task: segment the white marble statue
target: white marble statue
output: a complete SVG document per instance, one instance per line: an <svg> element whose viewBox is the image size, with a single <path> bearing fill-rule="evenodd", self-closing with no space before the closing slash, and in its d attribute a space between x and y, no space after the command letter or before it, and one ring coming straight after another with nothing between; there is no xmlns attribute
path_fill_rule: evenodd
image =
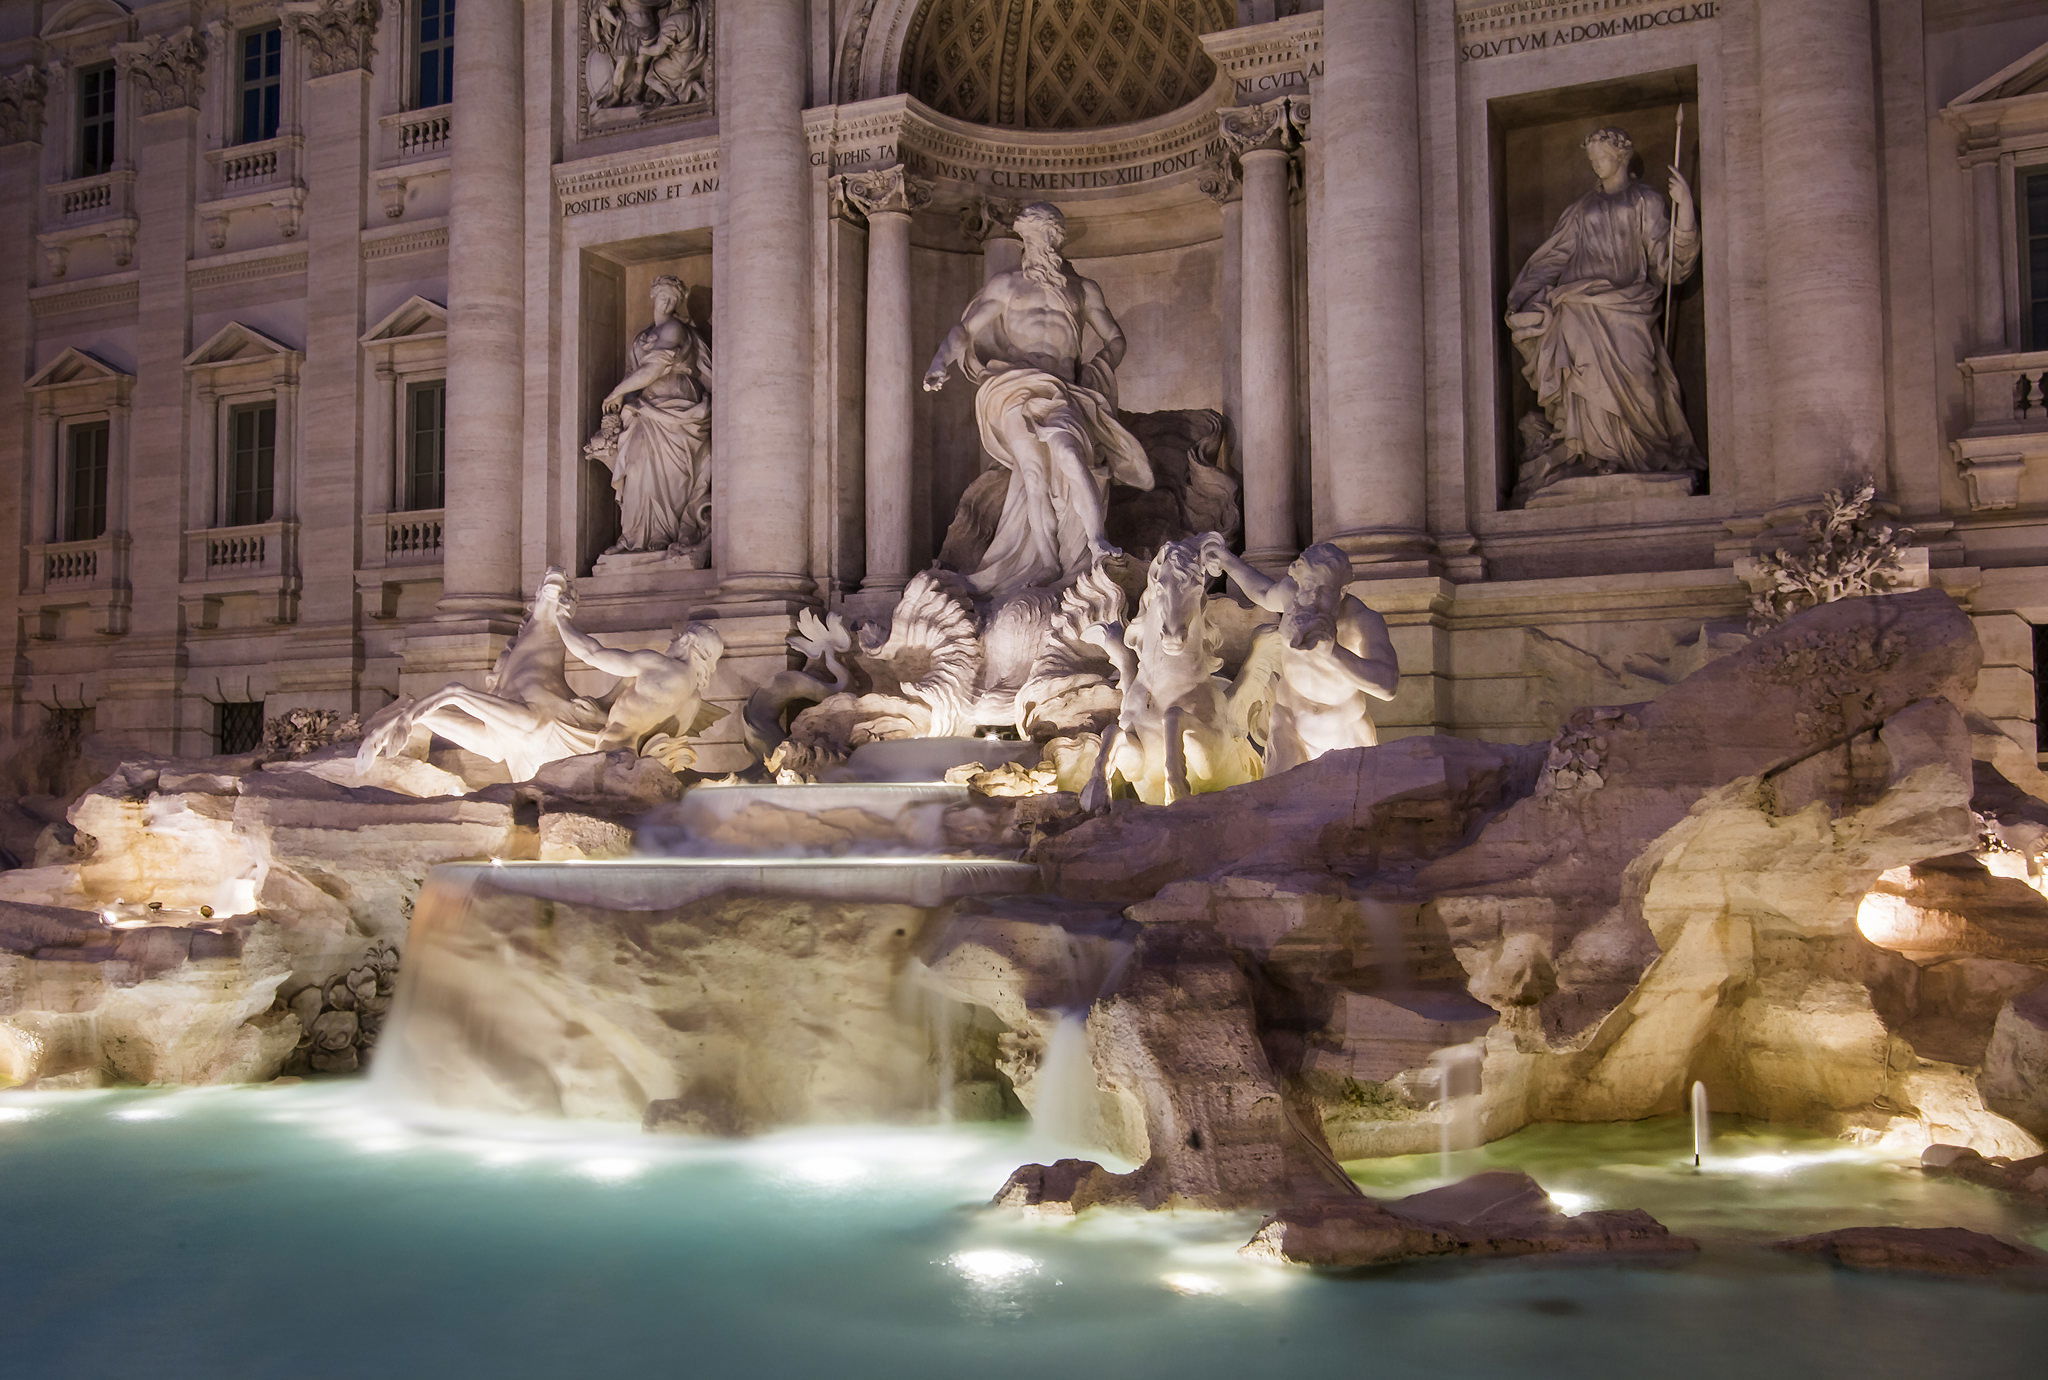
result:
<svg viewBox="0 0 2048 1380"><path fill-rule="evenodd" d="M1508 293L1506 323L1542 413L1522 420L1523 462L1517 491L1525 497L1561 479L1595 475L1690 473L1705 466L1682 411L1679 388L1659 326L1668 283L1684 282L1698 264L1700 242L1691 188L1674 166L1667 181L1669 200L1630 172L1633 144L1624 130L1606 128L1589 135L1583 145L1598 184L1566 209L1550 236L1527 261Z"/></svg>
<svg viewBox="0 0 2048 1380"><path fill-rule="evenodd" d="M585 78L591 108L638 106L647 109L707 102L712 40L702 0L592 0L588 12L590 43L586 59Z"/></svg>
<svg viewBox="0 0 2048 1380"><path fill-rule="evenodd" d="M1270 578L1238 559L1221 536L1212 532L1201 539L1205 572L1226 575L1252 603L1281 616L1276 625L1263 634L1250 660L1270 664L1272 679L1270 719L1266 734L1264 773L1270 776L1332 751L1377 744L1371 702L1392 700L1399 686L1399 665L1384 618L1344 590L1352 574L1349 558L1334 544L1321 543L1304 550L1281 579Z"/></svg>
<svg viewBox="0 0 2048 1380"><path fill-rule="evenodd" d="M997 595L1069 581L1116 551L1104 533L1109 481L1140 489L1153 487L1152 467L1141 444L1116 418L1114 370L1125 352L1125 339L1097 283L1076 273L1060 252L1065 236L1065 217L1050 204L1034 203L1016 214L1015 228L1024 246L1024 266L989 279L940 346L922 383L927 390L940 390L954 367L977 386L976 412L982 446L994 461L1012 473L992 542L968 580L978 594Z"/></svg>
<svg viewBox="0 0 2048 1380"><path fill-rule="evenodd" d="M724 714L706 703L705 695L724 646L718 632L706 624L692 622L663 651L609 649L572 625L574 594L564 571L549 569L525 621L480 690L456 682L424 696L387 707L366 726L356 762L367 771L377 760L423 749L426 734L438 736L484 758L504 764L513 780L529 780L550 762L593 752L630 751L655 758L678 772L695 760L689 740ZM567 681L567 656L572 652L588 666L621 679L608 704L576 694Z"/></svg>
<svg viewBox="0 0 2048 1380"><path fill-rule="evenodd" d="M1206 571L1197 540L1162 545L1149 567L1146 589L1131 623L1098 624L1089 637L1107 652L1118 673L1123 699L1116 722L1104 736L1093 776L1081 794L1084 809L1105 808L1120 781L1146 804L1169 804L1193 794L1218 790L1260 778L1262 761L1248 734L1252 711L1265 695L1270 666L1248 663L1234 683L1220 676L1219 631L1207 618Z"/></svg>
<svg viewBox="0 0 2048 1380"><path fill-rule="evenodd" d="M573 604L573 592L563 571L553 568L545 576L528 615L512 643L502 653L481 690L455 683L411 701L400 701L381 712L366 726L357 760L365 771L378 759L406 753L418 733L431 733L489 760L504 763L514 780L528 780L548 762L594 751L608 719L604 707L570 689L566 676L566 649L558 626Z"/></svg>
<svg viewBox="0 0 2048 1380"><path fill-rule="evenodd" d="M655 319L633 339L630 371L603 400L604 421L584 452L609 467L620 512L620 538L607 553L668 553L701 566L709 552L710 528L711 353L708 343L683 315L686 288L679 278L663 274L649 289Z"/></svg>
<svg viewBox="0 0 2048 1380"><path fill-rule="evenodd" d="M593 751L633 751L657 758L674 772L695 764L690 739L724 714L706 702L710 683L725 646L716 628L701 622L690 622L665 649L624 650L606 647L562 616L557 624L564 646L585 665L620 679Z"/></svg>

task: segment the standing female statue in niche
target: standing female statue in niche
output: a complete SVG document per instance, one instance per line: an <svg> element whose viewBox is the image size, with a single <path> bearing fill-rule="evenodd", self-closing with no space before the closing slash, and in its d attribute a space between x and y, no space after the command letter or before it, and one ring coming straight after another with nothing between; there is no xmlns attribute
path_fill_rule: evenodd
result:
<svg viewBox="0 0 2048 1380"><path fill-rule="evenodd" d="M1571 205L1519 274L1508 294L1506 322L1541 410L1520 423L1524 451L1518 493L1524 497L1560 479L1592 475L1696 472L1705 467L1683 413L1676 377L1658 327L1665 283L1689 279L1698 264L1700 243L1691 188L1674 166L1668 181L1669 200L1631 174L1632 141L1624 131L1605 127L1586 137L1583 147L1599 184Z"/></svg>
<svg viewBox="0 0 2048 1380"><path fill-rule="evenodd" d="M620 539L606 554L666 551L700 564L708 550L710 514L711 355L709 345L681 314L686 290L680 279L663 274L649 290L655 319L633 339L631 370L603 400L604 422L584 453L609 467L621 517Z"/></svg>

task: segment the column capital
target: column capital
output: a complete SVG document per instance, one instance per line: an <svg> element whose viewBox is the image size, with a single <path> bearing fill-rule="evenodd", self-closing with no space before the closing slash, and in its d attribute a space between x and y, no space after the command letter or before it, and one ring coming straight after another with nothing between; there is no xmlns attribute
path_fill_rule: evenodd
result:
<svg viewBox="0 0 2048 1380"><path fill-rule="evenodd" d="M306 54L310 79L370 70L373 39L381 12L377 0L286 0L280 16Z"/></svg>
<svg viewBox="0 0 2048 1380"><path fill-rule="evenodd" d="M833 180L835 203L841 202L866 218L888 213L908 215L928 205L933 197L933 185L929 180L912 175L902 164L881 169L836 175Z"/></svg>
<svg viewBox="0 0 2048 1380"><path fill-rule="evenodd" d="M981 245L992 239L1015 238L1014 220L1024 204L1018 200L977 194L968 201L961 213L961 230L971 242Z"/></svg>
<svg viewBox="0 0 2048 1380"><path fill-rule="evenodd" d="M44 102L49 81L41 69L29 64L0 79L0 145L42 141Z"/></svg>
<svg viewBox="0 0 2048 1380"><path fill-rule="evenodd" d="M198 107L203 91L208 40L201 31L188 27L113 46L117 65L138 97L140 113L145 116Z"/></svg>
<svg viewBox="0 0 2048 1380"><path fill-rule="evenodd" d="M1289 96L1256 105L1227 108L1218 112L1219 134L1232 155L1240 159L1247 153L1265 151L1290 153L1300 146L1307 125L1308 101Z"/></svg>
<svg viewBox="0 0 2048 1380"><path fill-rule="evenodd" d="M1242 194L1242 181L1231 157L1226 154L1220 154L1205 166L1198 183L1201 192L1222 206L1240 201Z"/></svg>

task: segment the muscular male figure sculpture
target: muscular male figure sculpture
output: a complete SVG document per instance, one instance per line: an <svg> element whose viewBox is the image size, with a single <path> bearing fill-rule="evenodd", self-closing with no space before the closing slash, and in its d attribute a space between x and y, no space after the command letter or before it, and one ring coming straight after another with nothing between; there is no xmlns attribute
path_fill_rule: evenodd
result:
<svg viewBox="0 0 2048 1380"><path fill-rule="evenodd" d="M993 540L968 582L979 592L992 595L1068 581L1116 552L1104 534L1109 481L1141 489L1152 488L1153 474L1143 447L1116 418L1114 373L1126 343L1097 283L1078 274L1059 254L1065 237L1065 219L1054 206L1037 202L1019 212L1014 225L1024 245L1024 267L989 279L937 350L922 385L938 391L956 365L977 387L976 410L982 445L1012 475ZM1082 353L1091 333L1099 343L1091 355Z"/></svg>

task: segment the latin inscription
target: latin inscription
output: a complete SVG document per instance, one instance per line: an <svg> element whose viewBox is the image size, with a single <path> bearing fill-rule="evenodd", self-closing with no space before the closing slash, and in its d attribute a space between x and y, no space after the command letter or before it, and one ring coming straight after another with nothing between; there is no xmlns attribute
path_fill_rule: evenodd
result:
<svg viewBox="0 0 2048 1380"><path fill-rule="evenodd" d="M565 219L597 213L710 194L718 190L719 178L694 179L630 188L613 193L575 199L563 203L562 214Z"/></svg>
<svg viewBox="0 0 2048 1380"><path fill-rule="evenodd" d="M1469 43L1460 46L1461 59L1468 61L1556 48L1580 42L1641 32L1715 18L1717 11L1716 0L1706 0L1702 3L1686 4L1644 13L1559 27L1506 38Z"/></svg>

